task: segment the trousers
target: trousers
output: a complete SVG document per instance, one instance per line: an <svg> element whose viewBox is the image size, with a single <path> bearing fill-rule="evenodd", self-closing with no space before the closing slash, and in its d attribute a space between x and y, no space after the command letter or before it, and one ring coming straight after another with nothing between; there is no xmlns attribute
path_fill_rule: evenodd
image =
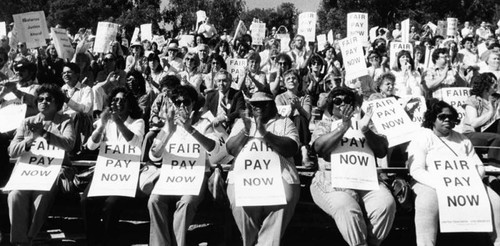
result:
<svg viewBox="0 0 500 246"><path fill-rule="evenodd" d="M52 205L57 192L57 185L53 185L52 189L48 191L13 190L9 193L8 198L9 215L11 224L11 243L16 244L30 244L42 227L48 215L48 213Z"/></svg>
<svg viewBox="0 0 500 246"><path fill-rule="evenodd" d="M437 194L435 189L423 184L416 182L412 187L415 194L415 224L417 244L419 246L433 246L436 244L436 240L439 224L439 210ZM489 187L485 186L489 197L492 210L493 223L493 231L490 235L491 239L495 246L500 246L500 237L497 236L500 229L500 196Z"/></svg>
<svg viewBox="0 0 500 246"><path fill-rule="evenodd" d="M383 183L379 185L379 190L366 191L360 190L345 189L345 191L337 190L328 190L322 189L320 183L314 180L310 187L312 197L315 203L335 220L335 223L345 241L351 246L380 245L383 240L387 237L392 227L396 211L396 205L391 193Z"/></svg>
<svg viewBox="0 0 500 246"><path fill-rule="evenodd" d="M259 206L237 207L235 201L235 193L234 184L229 184L227 190L231 208L235 221L243 239L243 246L264 245L280 246L281 238L295 211L295 207L298 202L300 194L300 184L289 184L285 181L283 181L287 203L286 205L268 206Z"/></svg>

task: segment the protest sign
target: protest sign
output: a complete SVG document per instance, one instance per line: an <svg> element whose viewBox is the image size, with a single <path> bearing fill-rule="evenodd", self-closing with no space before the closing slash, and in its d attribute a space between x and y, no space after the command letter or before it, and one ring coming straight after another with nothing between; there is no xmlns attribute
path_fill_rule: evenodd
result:
<svg viewBox="0 0 500 246"><path fill-rule="evenodd" d="M238 77L239 79L240 74L244 74L245 70L245 69L247 66L247 61L246 59L228 58L227 61L227 71L232 74L233 84L238 82Z"/></svg>
<svg viewBox="0 0 500 246"><path fill-rule="evenodd" d="M374 154L368 145L366 139L359 126L359 113L351 118L351 126L344 135L342 139L331 155L331 183L333 187L353 189L364 190L379 190L378 178ZM332 129L337 129L343 120L339 120L332 123Z"/></svg>
<svg viewBox="0 0 500 246"><path fill-rule="evenodd" d="M447 88L443 88L439 89L434 92L433 91L432 97L438 99L438 100L442 100L448 103L456 109L459 115L459 119L463 119L465 115L465 111L463 107L465 104L465 102L470 95L470 92L471 88L465 87L449 87Z"/></svg>
<svg viewBox="0 0 500 246"><path fill-rule="evenodd" d="M304 36L306 42L315 42L316 33L316 29L317 15L315 12L304 12L299 15L298 28L298 34Z"/></svg>
<svg viewBox="0 0 500 246"><path fill-rule="evenodd" d="M139 36L140 32L140 28L136 27L134 30L131 40L131 44L136 43L134 42L139 42L140 44L140 40Z"/></svg>
<svg viewBox="0 0 500 246"><path fill-rule="evenodd" d="M317 36L317 50L320 51L324 50L328 42L327 43L327 38L325 34L322 34Z"/></svg>
<svg viewBox="0 0 500 246"><path fill-rule="evenodd" d="M199 26L200 21L201 22L205 22L207 20L207 16L205 11L201 10L200 10L196 12L197 19L196 24L196 30L198 30Z"/></svg>
<svg viewBox="0 0 500 246"><path fill-rule="evenodd" d="M426 46L425 48L424 67L426 69L433 65L431 58L432 53L434 50L435 49L431 49L430 46Z"/></svg>
<svg viewBox="0 0 500 246"><path fill-rule="evenodd" d="M436 31L436 35L440 35L444 37L446 37L447 26L447 22L445 21L438 21L438 23Z"/></svg>
<svg viewBox="0 0 500 246"><path fill-rule="evenodd" d="M478 56L481 57L488 49L486 43L487 42L483 42L477 46L477 48Z"/></svg>
<svg viewBox="0 0 500 246"><path fill-rule="evenodd" d="M152 41L153 37L152 30L152 24L150 23L148 24L142 24L140 27L140 31L141 41L147 40Z"/></svg>
<svg viewBox="0 0 500 246"><path fill-rule="evenodd" d="M179 41L179 47L192 47L194 43L194 36L192 35L182 35Z"/></svg>
<svg viewBox="0 0 500 246"><path fill-rule="evenodd" d="M266 24L264 23L259 23L253 22L250 27L251 34L252 40L252 45L263 45L263 41L265 37L266 28Z"/></svg>
<svg viewBox="0 0 500 246"><path fill-rule="evenodd" d="M236 206L264 206L281 205L286 204L286 198L281 173L281 168L280 159L277 153L265 142L258 138L254 138L248 141L236 158L233 171Z"/></svg>
<svg viewBox="0 0 500 246"><path fill-rule="evenodd" d="M206 129L212 127L214 132L213 134L219 138L216 144L219 144L219 151L216 153L208 153L208 157L212 165L221 164L228 164L234 157L228 153L226 147L226 143L228 136L229 136L227 132L221 124L215 127L212 124L215 118L211 111L208 111L200 117L208 120L198 123L200 129ZM205 132L207 131L202 131Z"/></svg>
<svg viewBox="0 0 500 246"><path fill-rule="evenodd" d="M330 29L327 34L327 40L329 43L333 45L334 41L334 38L333 31L334 30Z"/></svg>
<svg viewBox="0 0 500 246"><path fill-rule="evenodd" d="M491 205L483 183L476 169L476 165L482 165L481 161L477 156L471 157L463 156L443 155L443 153L433 153L428 155L426 161L429 171L436 180L436 190L438 199L440 230L442 232L490 232L493 230L492 225Z"/></svg>
<svg viewBox="0 0 500 246"><path fill-rule="evenodd" d="M49 39L50 37L47 27L44 11L37 11L35 12L28 12L26 13L13 15L15 26L15 30L17 37L18 42L26 42L26 46L28 49L41 47L46 46L46 39Z"/></svg>
<svg viewBox="0 0 500 246"><path fill-rule="evenodd" d="M456 37L458 34L458 19L456 18L447 18L447 30L446 32L447 36L451 36Z"/></svg>
<svg viewBox="0 0 500 246"><path fill-rule="evenodd" d="M401 42L406 43L410 42L409 34L410 32L410 20L409 18L401 22Z"/></svg>
<svg viewBox="0 0 500 246"><path fill-rule="evenodd" d="M19 158L16 164L9 180L4 189L5 190L27 190L50 191L59 175L63 161L65 152L57 147L49 144L47 142L43 137L38 137L33 143L29 151L23 153Z"/></svg>
<svg viewBox="0 0 500 246"><path fill-rule="evenodd" d="M288 33L284 33L286 34L276 34L276 38L280 40L280 50L281 52L285 52L290 51L290 41L291 41L290 37Z"/></svg>
<svg viewBox="0 0 500 246"><path fill-rule="evenodd" d="M420 129L419 125L411 121L409 117L400 104L396 100L393 96L388 98L380 99L370 101L363 103L363 109L366 113L366 109L371 106L373 111L372 121L378 133L386 135L389 143L389 147L395 146L409 141L415 137L415 133Z"/></svg>
<svg viewBox="0 0 500 246"><path fill-rule="evenodd" d="M6 25L6 23L4 22L0 22L0 35L3 35L7 36Z"/></svg>
<svg viewBox="0 0 500 246"><path fill-rule="evenodd" d="M1 108L0 111L0 133L4 133L17 129L21 124L25 117L27 108L27 104L11 104L9 105Z"/></svg>
<svg viewBox="0 0 500 246"><path fill-rule="evenodd" d="M437 25L436 25L433 23L429 21L426 25L431 29L433 34L436 33L437 29Z"/></svg>
<svg viewBox="0 0 500 246"><path fill-rule="evenodd" d="M374 42L377 37L377 31L379 27L380 26L374 26L376 27L372 27L369 31L369 38L371 42Z"/></svg>
<svg viewBox="0 0 500 246"><path fill-rule="evenodd" d="M407 109L411 109L411 112L413 112L413 117L411 120L416 123L420 124L422 123L424 119L424 115L427 110L426 101L425 102L425 97L421 96L403 96L398 100L403 107L406 106Z"/></svg>
<svg viewBox="0 0 500 246"><path fill-rule="evenodd" d="M395 42L391 42L390 45L390 60L391 62L390 67L394 69L395 68L397 68L397 57L400 51L405 50L409 51L411 56L413 56L413 46L411 43Z"/></svg>
<svg viewBox="0 0 500 246"><path fill-rule="evenodd" d="M65 29L51 28L51 34L54 45L55 48L58 55L61 59L72 59L75 52L75 51L72 45L69 37L66 30Z"/></svg>
<svg viewBox="0 0 500 246"><path fill-rule="evenodd" d="M243 21L240 20L236 29L233 40L237 40L239 38L243 35L247 33L248 30L247 29Z"/></svg>
<svg viewBox="0 0 500 246"><path fill-rule="evenodd" d="M368 75L365 59L364 58L361 38L358 36L353 36L340 40L339 43L344 61L344 64L346 73L345 80L352 80L363 76Z"/></svg>
<svg viewBox="0 0 500 246"><path fill-rule="evenodd" d="M351 37L357 35L360 37L361 41L362 44L367 42L368 40L368 14L366 13L353 12L347 14L347 37Z"/></svg>
<svg viewBox="0 0 500 246"><path fill-rule="evenodd" d="M166 44L167 43L164 36L162 35L153 35L153 39L152 42L154 42L158 45L158 49L161 50L162 50L162 46L163 48Z"/></svg>
<svg viewBox="0 0 500 246"><path fill-rule="evenodd" d="M188 133L182 127L178 127L166 145L163 155L163 161L160 176L151 194L166 195L199 195L202 184L205 174L206 151L197 140Z"/></svg>
<svg viewBox="0 0 500 246"><path fill-rule="evenodd" d="M94 44L94 52L101 53L105 53L109 51L111 42L116 40L116 36L118 31L119 25L119 24L112 23L108 22L99 22L98 24L95 41Z"/></svg>
<svg viewBox="0 0 500 246"><path fill-rule="evenodd" d="M278 114L284 117L289 117L291 113L292 110L291 105L276 105L276 106L278 110Z"/></svg>
<svg viewBox="0 0 500 246"><path fill-rule="evenodd" d="M139 176L140 165L141 147L133 146L125 142L103 142L100 147L99 155L97 159L94 174L88 194L89 197L104 196L118 196L135 197Z"/></svg>

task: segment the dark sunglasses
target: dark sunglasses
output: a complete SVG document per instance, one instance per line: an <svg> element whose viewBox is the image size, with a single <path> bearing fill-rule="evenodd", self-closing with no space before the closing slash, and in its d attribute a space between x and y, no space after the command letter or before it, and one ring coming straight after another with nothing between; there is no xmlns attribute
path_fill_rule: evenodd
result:
<svg viewBox="0 0 500 246"><path fill-rule="evenodd" d="M250 105L254 108L266 108L268 106L269 102L267 101L263 101L259 102L252 102Z"/></svg>
<svg viewBox="0 0 500 246"><path fill-rule="evenodd" d="M437 114L437 119L439 119L441 121L445 121L447 119L451 122L456 122L457 120L456 116L455 116L452 114L439 114L438 116Z"/></svg>
<svg viewBox="0 0 500 246"><path fill-rule="evenodd" d="M332 100L333 104L338 106L341 105L343 104L341 103L347 104L345 105L351 104L352 101L351 98L347 97L343 98L337 97Z"/></svg>
<svg viewBox="0 0 500 246"><path fill-rule="evenodd" d="M46 97L38 97L37 100L38 103L43 103L44 101L49 102L53 102L54 100L54 98L50 96Z"/></svg>
<svg viewBox="0 0 500 246"><path fill-rule="evenodd" d="M186 106L184 107L189 107L192 103L193 102L189 99L178 99L174 101L173 102L176 107L180 107L182 105Z"/></svg>
<svg viewBox="0 0 500 246"><path fill-rule="evenodd" d="M104 58L103 61L106 62L112 62L115 60L112 58Z"/></svg>

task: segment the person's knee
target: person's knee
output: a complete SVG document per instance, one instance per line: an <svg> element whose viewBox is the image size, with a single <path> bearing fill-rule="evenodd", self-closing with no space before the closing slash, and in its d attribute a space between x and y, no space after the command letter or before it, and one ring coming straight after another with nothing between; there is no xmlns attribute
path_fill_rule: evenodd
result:
<svg viewBox="0 0 500 246"><path fill-rule="evenodd" d="M8 204L14 204L22 200L24 192L17 190L12 190L8 195Z"/></svg>
<svg viewBox="0 0 500 246"><path fill-rule="evenodd" d="M158 207L159 204L162 203L161 199L159 198L162 198L158 195L151 195L148 200L147 205L149 210L151 210L157 207Z"/></svg>

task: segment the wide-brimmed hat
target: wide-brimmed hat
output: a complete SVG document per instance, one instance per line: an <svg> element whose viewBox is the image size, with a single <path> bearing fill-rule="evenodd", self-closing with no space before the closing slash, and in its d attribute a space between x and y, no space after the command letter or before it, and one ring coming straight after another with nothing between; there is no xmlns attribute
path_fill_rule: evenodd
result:
<svg viewBox="0 0 500 246"><path fill-rule="evenodd" d="M256 91L249 100L250 103L263 102L274 101L274 98L272 94L268 92L260 91Z"/></svg>
<svg viewBox="0 0 500 246"><path fill-rule="evenodd" d="M177 43L170 43L167 48L167 50L172 50L177 51L179 50L178 45Z"/></svg>

